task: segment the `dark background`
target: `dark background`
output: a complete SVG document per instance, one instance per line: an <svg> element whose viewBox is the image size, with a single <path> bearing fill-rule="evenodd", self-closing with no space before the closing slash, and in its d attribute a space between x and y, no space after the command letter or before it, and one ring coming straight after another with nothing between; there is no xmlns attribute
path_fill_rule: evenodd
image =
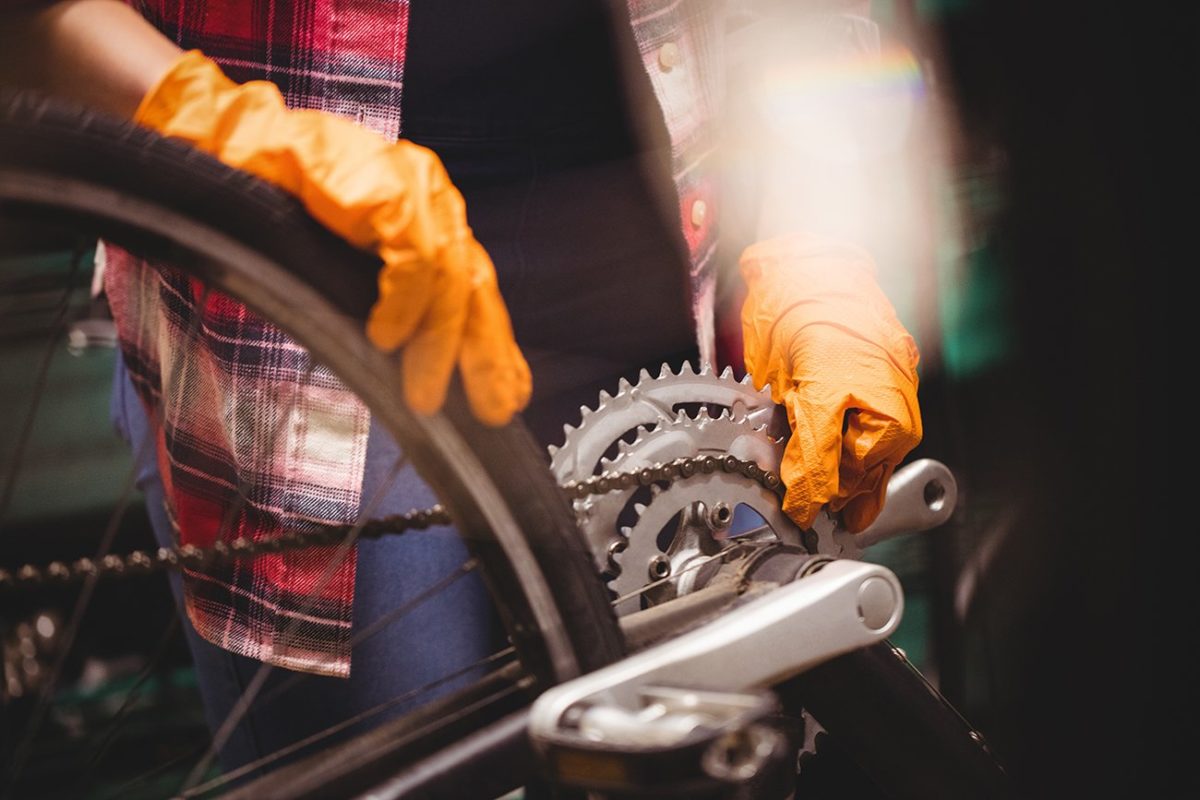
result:
<svg viewBox="0 0 1200 800"><path fill-rule="evenodd" d="M1007 286L1012 349L1007 359L984 373L957 382L938 376L922 389L927 419L936 420L923 448L963 457L967 483L1010 511L1000 524L1007 529L983 582L974 614L956 624L943 613L938 623L943 689L973 713L1026 792L1039 797L1156 797L1172 766L1158 726L1169 713L1182 713L1191 695L1157 655L1155 599L1190 527L1166 518L1166 505L1189 493L1183 475L1173 471L1189 423L1177 399L1188 365L1168 357L1168 326L1183 267L1195 262L1172 237L1187 202L1169 192L1193 143L1175 148L1181 93L1174 84L1194 72L1179 41L1190 32L1162 6L1125 3L1066 4L983 0L945 5L933 18L915 13L910 37L937 50L962 127L962 166L990 162L1001 199L988 239ZM932 543L934 572L954 558L945 531Z"/></svg>

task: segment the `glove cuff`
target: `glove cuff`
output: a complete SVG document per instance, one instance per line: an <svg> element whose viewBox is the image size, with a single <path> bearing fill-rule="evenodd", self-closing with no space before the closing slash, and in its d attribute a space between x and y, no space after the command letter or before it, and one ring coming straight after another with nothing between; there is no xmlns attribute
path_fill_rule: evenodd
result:
<svg viewBox="0 0 1200 800"><path fill-rule="evenodd" d="M213 114L218 105L214 99L219 93L236 88L237 84L225 76L218 65L198 50L191 50L181 55L142 99L133 116L133 122L148 128L195 142L204 137L212 127Z"/></svg>

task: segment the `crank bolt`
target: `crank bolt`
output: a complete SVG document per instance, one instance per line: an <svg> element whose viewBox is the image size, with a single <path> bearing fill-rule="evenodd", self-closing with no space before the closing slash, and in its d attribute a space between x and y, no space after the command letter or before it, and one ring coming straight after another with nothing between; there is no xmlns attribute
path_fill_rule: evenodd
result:
<svg viewBox="0 0 1200 800"><path fill-rule="evenodd" d="M670 576L672 569L671 563L667 556L660 554L653 557L648 563L648 573L650 578L656 580L662 579Z"/></svg>
<svg viewBox="0 0 1200 800"><path fill-rule="evenodd" d="M733 511L727 503L719 502L712 509L709 513L709 525L714 530L723 530L729 527L733 519Z"/></svg>
<svg viewBox="0 0 1200 800"><path fill-rule="evenodd" d="M709 746L702 757L702 767L708 775L719 780L735 783L745 782L758 775L785 742L781 734L764 725L752 725L746 728L736 729L724 734Z"/></svg>

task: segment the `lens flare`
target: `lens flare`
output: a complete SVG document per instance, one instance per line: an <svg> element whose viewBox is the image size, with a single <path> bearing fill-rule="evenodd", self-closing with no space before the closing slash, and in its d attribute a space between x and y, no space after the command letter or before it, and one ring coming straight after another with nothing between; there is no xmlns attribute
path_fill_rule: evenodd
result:
<svg viewBox="0 0 1200 800"><path fill-rule="evenodd" d="M773 59L765 66L757 100L767 126L773 135L784 138L793 146L825 159L852 160L874 157L899 148L910 131L915 109L926 93L925 83L916 58L907 48L894 43L877 53L806 54Z"/></svg>

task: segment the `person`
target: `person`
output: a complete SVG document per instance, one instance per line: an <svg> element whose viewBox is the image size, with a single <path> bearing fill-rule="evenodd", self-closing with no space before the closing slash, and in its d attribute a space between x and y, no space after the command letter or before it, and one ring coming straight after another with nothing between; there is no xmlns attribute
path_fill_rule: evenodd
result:
<svg viewBox="0 0 1200 800"><path fill-rule="evenodd" d="M380 348L397 351L406 401L420 413L438 409L457 370L475 415L488 424L504 424L519 411L542 442L553 443L578 406L643 367L715 360L722 12L717 2L572 0L280 3L141 1L136 10L114 0L67 0L6 13L0 45L6 79L59 94L176 138L296 194L316 220L384 261L367 333ZM205 545L217 537L262 537L311 522L351 523L367 503L380 514L430 504L431 493L409 469L396 470L400 452L353 396L274 328L228 298L197 293L182 275L110 246L105 248L105 287L120 334L122 361L113 393L116 417L133 444L158 537ZM412 597L462 555L451 531L444 535L358 543L358 554L331 565L329 551L305 551L184 575L181 593L210 723L218 725L262 661L319 675L287 689L287 702L256 703L221 754L228 770L373 707L489 651L495 632L480 585L459 581L453 600L361 639L393 607ZM749 246L739 261L747 295L741 314L746 369L786 407L792 429L781 471L786 486L785 511L803 527L827 504L858 530L877 515L890 472L920 438L915 346L875 282L870 256L858 247L799 230ZM412 647L436 633L437 647ZM315 608L306 590L321 586Z"/></svg>

